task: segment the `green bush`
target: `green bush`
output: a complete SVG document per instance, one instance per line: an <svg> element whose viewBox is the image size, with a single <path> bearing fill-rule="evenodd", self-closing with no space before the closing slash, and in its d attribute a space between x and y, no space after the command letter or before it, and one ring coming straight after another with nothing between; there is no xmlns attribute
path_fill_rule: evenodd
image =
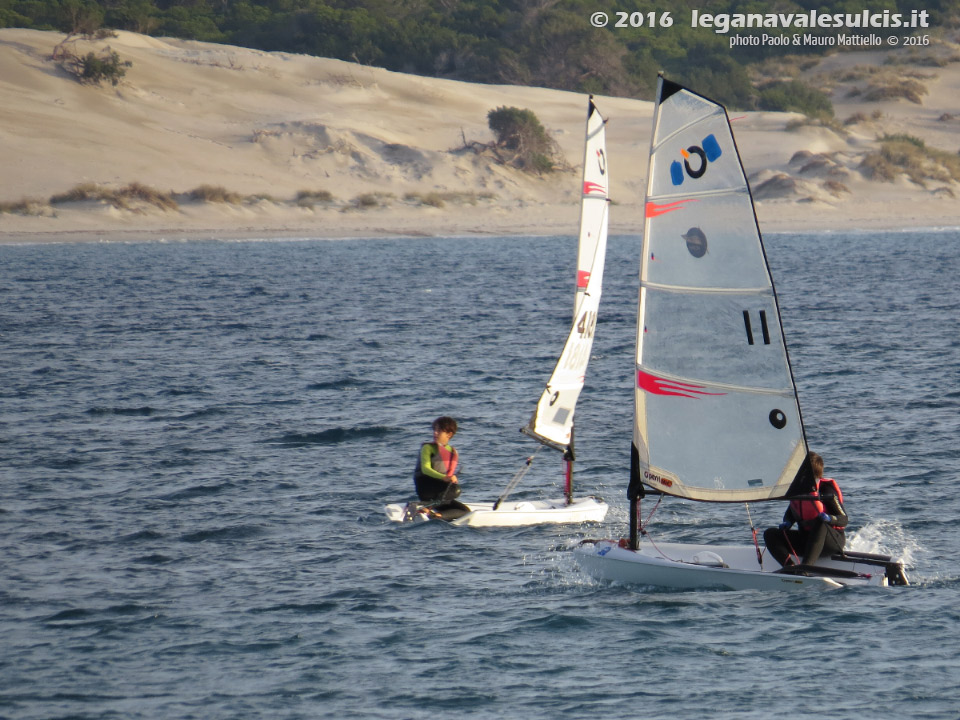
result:
<svg viewBox="0 0 960 720"><path fill-rule="evenodd" d="M825 93L798 80L775 81L759 89L758 107L763 110L783 112L799 112L813 118L826 119L833 118L834 112L832 104L829 98Z"/></svg>
<svg viewBox="0 0 960 720"><path fill-rule="evenodd" d="M496 147L501 150L509 151L512 155L509 162L519 168L540 173L550 172L557 168L558 147L535 114L530 110L513 107L500 107L488 112L488 124L496 139Z"/></svg>
<svg viewBox="0 0 960 720"><path fill-rule="evenodd" d="M79 81L86 83L99 84L108 80L113 86L117 85L126 73L126 68L131 66L130 62L122 61L116 52L108 48L99 56L92 52L79 59Z"/></svg>
<svg viewBox="0 0 960 720"><path fill-rule="evenodd" d="M535 150L545 147L550 143L545 128L535 114L530 110L513 107L501 107L488 112L488 125L495 135L499 146L512 150L518 150L525 147Z"/></svg>
<svg viewBox="0 0 960 720"><path fill-rule="evenodd" d="M71 32L53 48L52 60L81 83L98 85L105 81L109 81L114 86L118 85L121 79L125 76L127 68L132 66L131 62L121 60L119 55L109 47L104 48L99 55L92 51L83 56L77 55L74 51L76 40L75 33ZM108 30L103 30L84 35L88 40L101 39L116 34Z"/></svg>

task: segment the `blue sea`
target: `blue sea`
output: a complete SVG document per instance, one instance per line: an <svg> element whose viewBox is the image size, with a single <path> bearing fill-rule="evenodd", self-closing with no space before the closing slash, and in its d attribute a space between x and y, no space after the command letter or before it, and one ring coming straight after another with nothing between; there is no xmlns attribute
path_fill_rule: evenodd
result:
<svg viewBox="0 0 960 720"><path fill-rule="evenodd" d="M639 237L612 236L592 363L577 414L577 491L605 497L612 509L603 524L506 529L457 528L438 523L402 526L386 522L382 505L411 499L414 456L439 414L457 417L463 499L493 500L538 447L517 430L527 421L564 340L572 312L574 237L512 237L34 245L0 246L0 715L3 719L518 718L524 720L674 718L959 718L960 703L960 232L933 230L889 233L776 234L765 238L809 439L845 492L852 547L903 556L912 587L803 593L676 591L599 584L578 570L570 551L583 537L617 537L625 533ZM780 520L783 503L718 506L667 500L650 525L654 538L751 543L750 518L761 529ZM556 496L563 481L559 454L542 449L514 497Z"/></svg>

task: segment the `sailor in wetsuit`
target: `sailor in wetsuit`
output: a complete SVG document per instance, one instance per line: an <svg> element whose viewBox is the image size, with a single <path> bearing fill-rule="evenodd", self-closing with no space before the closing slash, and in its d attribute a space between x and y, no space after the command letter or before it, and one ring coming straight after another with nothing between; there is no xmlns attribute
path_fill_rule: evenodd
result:
<svg viewBox="0 0 960 720"><path fill-rule="evenodd" d="M455 500L460 494L460 487L456 472L459 459L458 453L449 443L458 428L456 420L450 417L442 416L433 421L433 442L422 444L414 474L414 481L417 493L421 503L408 505L407 515L424 509L434 516L447 520L455 519L470 512L469 507Z"/></svg>
<svg viewBox="0 0 960 720"><path fill-rule="evenodd" d="M842 494L836 481L830 478L823 478L823 459L818 453L810 452L808 456L813 473L815 484L809 493L809 499L804 497L791 500L780 525L776 528L768 528L764 533L764 543L771 554L782 566L800 564L807 565L815 562L824 553L830 554L843 551L845 544L844 528L849 521L844 509ZM795 523L799 526L797 530L790 529Z"/></svg>

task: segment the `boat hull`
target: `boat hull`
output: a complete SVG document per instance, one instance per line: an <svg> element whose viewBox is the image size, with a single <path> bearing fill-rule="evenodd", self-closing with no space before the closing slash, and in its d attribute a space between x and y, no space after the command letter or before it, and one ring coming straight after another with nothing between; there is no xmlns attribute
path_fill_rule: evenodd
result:
<svg viewBox="0 0 960 720"><path fill-rule="evenodd" d="M758 564L756 548L752 546L730 546L669 543L645 543L635 552L611 540L588 541L575 548L574 555L581 568L594 578L631 585L653 586L680 589L777 590L824 589L846 586L871 586L884 587L890 584L908 584L899 564L885 557L851 554L850 558L823 558L799 574L785 574L774 560L764 553L762 564Z"/></svg>
<svg viewBox="0 0 960 720"><path fill-rule="evenodd" d="M466 525L476 527L514 527L544 524L574 524L590 522L602 522L608 510L608 504L594 497L583 497L574 499L569 505L564 498L528 501L512 501L504 502L494 511L492 502L473 502L465 503L470 509L469 513L448 523L452 525ZM405 518L405 504L390 504L384 507L388 519L397 522L420 522L430 520L429 516L423 513L414 514L413 519Z"/></svg>

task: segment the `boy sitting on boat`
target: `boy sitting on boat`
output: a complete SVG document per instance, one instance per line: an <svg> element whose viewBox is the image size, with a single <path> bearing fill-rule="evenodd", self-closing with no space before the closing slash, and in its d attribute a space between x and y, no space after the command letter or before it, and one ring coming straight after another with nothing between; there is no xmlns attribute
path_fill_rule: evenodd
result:
<svg viewBox="0 0 960 720"><path fill-rule="evenodd" d="M414 483L420 503L412 503L407 507L406 515L411 516L417 512L425 512L431 516L446 520L453 520L470 512L470 508L456 500L461 491L458 479L455 473L459 460L458 452L449 444L459 427L454 417L442 416L432 422L433 442L423 443L414 472Z"/></svg>

